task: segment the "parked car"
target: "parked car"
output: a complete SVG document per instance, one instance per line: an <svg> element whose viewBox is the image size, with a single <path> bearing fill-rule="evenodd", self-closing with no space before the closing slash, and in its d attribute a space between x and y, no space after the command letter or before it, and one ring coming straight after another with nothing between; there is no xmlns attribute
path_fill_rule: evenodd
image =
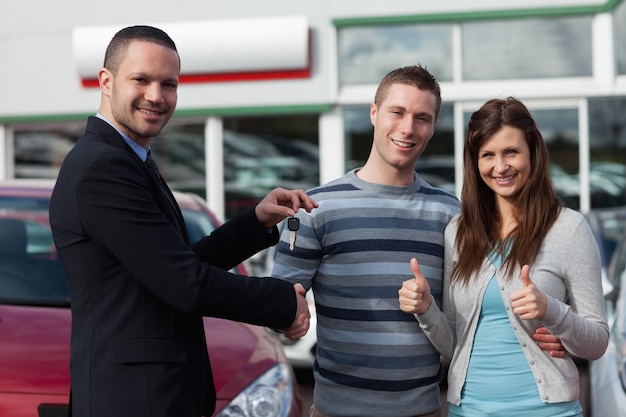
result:
<svg viewBox="0 0 626 417"><path fill-rule="evenodd" d="M592 417L626 417L626 207L612 211L618 214L608 215L604 210L602 214L610 237L607 242L602 242L605 246L605 252L611 253L610 258L606 263L606 278L611 287L605 296L610 333L609 344L605 353L600 359L590 362L590 392Z"/></svg>
<svg viewBox="0 0 626 417"><path fill-rule="evenodd" d="M626 233L626 206L592 209L585 215L589 223L597 242L600 251L602 267L603 290L606 297L614 291L616 277L609 278L608 268L616 249L616 248Z"/></svg>
<svg viewBox="0 0 626 417"><path fill-rule="evenodd" d="M66 415L69 389L69 367L71 319L69 298L62 268L53 243L48 218L48 205L53 185L52 181L13 180L0 183L0 416L13 417L54 417ZM301 415L302 402L293 371L274 332L266 328L215 318L204 318L208 351L211 358L217 399L215 416L224 417L268 416L295 417ZM219 223L201 198L192 194L174 193L184 215L191 240L196 240L209 234ZM239 265L235 272L246 274L245 268Z"/></svg>

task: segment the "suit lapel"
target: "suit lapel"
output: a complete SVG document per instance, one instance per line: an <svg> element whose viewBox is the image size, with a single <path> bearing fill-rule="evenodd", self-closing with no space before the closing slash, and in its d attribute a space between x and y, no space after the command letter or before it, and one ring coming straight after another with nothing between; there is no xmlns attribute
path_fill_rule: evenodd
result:
<svg viewBox="0 0 626 417"><path fill-rule="evenodd" d="M152 170L142 163L145 172L150 185L150 191L158 205L164 213L176 227L181 235L189 244L189 239L183 216L173 194L165 182L160 180L153 174Z"/></svg>
<svg viewBox="0 0 626 417"><path fill-rule="evenodd" d="M86 131L93 130L96 137L100 138L105 142L114 147L125 150L134 156L138 164L141 165L145 176L150 186L150 191L154 198L157 204L170 221L176 228L181 236L189 243L189 238L182 213L170 189L164 181L160 181L146 165L128 145L117 131L106 122L97 117L89 116Z"/></svg>

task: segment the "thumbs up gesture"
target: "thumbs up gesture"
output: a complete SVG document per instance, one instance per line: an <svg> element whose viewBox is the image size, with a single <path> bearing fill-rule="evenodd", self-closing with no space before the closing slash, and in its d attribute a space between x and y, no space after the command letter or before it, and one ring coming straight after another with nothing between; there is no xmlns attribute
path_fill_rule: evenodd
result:
<svg viewBox="0 0 626 417"><path fill-rule="evenodd" d="M510 295L514 314L519 315L522 320L541 319L545 315L547 308L547 298L536 286L531 280L529 273L529 265L523 265L521 272L521 277L524 288L514 292Z"/></svg>
<svg viewBox="0 0 626 417"><path fill-rule="evenodd" d="M414 274L414 278L403 282L402 288L398 291L400 308L404 313L422 314L426 312L430 306L432 301L430 291L430 287L426 279L421 272L417 259L413 258L410 261L411 270Z"/></svg>

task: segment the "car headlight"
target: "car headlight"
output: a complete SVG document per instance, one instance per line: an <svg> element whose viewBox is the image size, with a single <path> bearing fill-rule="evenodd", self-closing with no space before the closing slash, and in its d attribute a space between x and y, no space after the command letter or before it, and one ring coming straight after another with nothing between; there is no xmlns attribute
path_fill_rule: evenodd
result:
<svg viewBox="0 0 626 417"><path fill-rule="evenodd" d="M215 417L288 417L293 399L293 388L291 376L288 367L284 364L278 364L263 374L245 389Z"/></svg>

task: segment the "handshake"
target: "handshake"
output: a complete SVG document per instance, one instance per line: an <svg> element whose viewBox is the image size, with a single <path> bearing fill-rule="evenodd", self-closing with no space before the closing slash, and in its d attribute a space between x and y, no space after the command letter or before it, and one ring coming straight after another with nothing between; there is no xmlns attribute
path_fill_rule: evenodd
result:
<svg viewBox="0 0 626 417"><path fill-rule="evenodd" d="M295 319L291 326L283 332L283 335L290 340L296 340L304 336L307 332L310 326L310 321L311 315L308 307L308 303L305 297L306 290L304 288L301 284L298 283L293 286L296 293L297 301L297 309Z"/></svg>

